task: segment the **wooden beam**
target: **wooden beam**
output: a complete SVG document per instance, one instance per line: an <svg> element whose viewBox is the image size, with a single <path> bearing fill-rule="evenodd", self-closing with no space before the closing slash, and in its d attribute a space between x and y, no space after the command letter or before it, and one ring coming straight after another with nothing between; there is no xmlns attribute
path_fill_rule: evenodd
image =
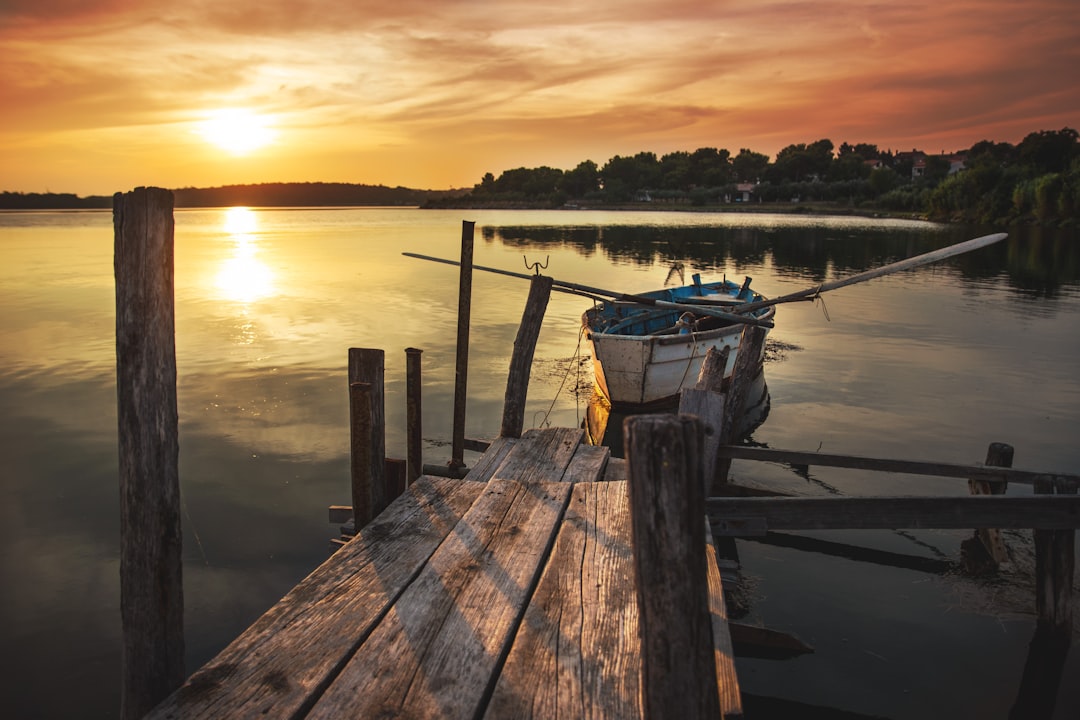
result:
<svg viewBox="0 0 1080 720"><path fill-rule="evenodd" d="M1009 561L1009 557L999 529L995 528L983 528L976 530L976 535L988 555L996 566ZM1006 468L1011 467L1014 454L1014 447L1004 443L991 443L988 448L985 465ZM982 479L972 478L968 482L971 495L1005 495L1007 488L1007 482L996 482L992 483Z"/></svg>
<svg viewBox="0 0 1080 720"><path fill-rule="evenodd" d="M422 409L421 349L409 347L405 349L406 357L406 388L407 484L414 483L423 473Z"/></svg>
<svg viewBox="0 0 1080 720"><path fill-rule="evenodd" d="M471 297L475 222L463 220L461 236L461 256L459 278L455 386L453 414L451 469L455 471L464 469L464 442L466 415L469 344L471 313Z"/></svg>
<svg viewBox="0 0 1080 720"><path fill-rule="evenodd" d="M722 457L809 466L834 467L941 477L972 478L990 482L1012 482L1033 485L1039 480L1049 477L1059 482L1080 482L1080 475L1073 475L1057 473L1050 474L1009 468L889 459L741 446L723 445L718 450L718 455Z"/></svg>
<svg viewBox="0 0 1080 720"><path fill-rule="evenodd" d="M532 281L529 294L515 341L508 376L504 399L504 407L500 435L507 437L520 437L523 429L526 400L535 348L550 296L552 285L552 278L536 274Z"/></svg>
<svg viewBox="0 0 1080 720"><path fill-rule="evenodd" d="M366 411L369 416L367 422L370 428L370 434L367 441L370 446L366 454L370 476L370 518L378 515L388 504L385 488L386 482L384 469L385 449L385 402L384 379L385 353L382 349L357 348L348 348L348 379L350 386L355 383L364 383L369 386L370 400L370 408ZM351 418L353 423L360 421L354 413ZM353 446L354 458L357 449ZM354 507L358 507L354 499Z"/></svg>
<svg viewBox="0 0 1080 720"><path fill-rule="evenodd" d="M748 523L756 530L947 528L974 528L985 527L1008 528L1072 529L1080 526L1080 496L1032 497L992 496L970 497L774 498L710 498L705 502L714 531L721 535L725 527L739 535L739 526Z"/></svg>
<svg viewBox="0 0 1080 720"><path fill-rule="evenodd" d="M642 649L642 716L648 720L664 718L717 718L720 714L707 576L705 526L701 519L704 491L701 460L703 433L702 424L693 416L635 415L624 423L624 444L628 458L633 562L638 599L639 627Z"/></svg>
<svg viewBox="0 0 1080 720"><path fill-rule="evenodd" d="M175 340L173 193L157 188L140 188L114 197L114 265L116 292L116 337L121 551L120 568L122 634L121 717L125 720L139 718L181 684L184 678L183 604Z"/></svg>

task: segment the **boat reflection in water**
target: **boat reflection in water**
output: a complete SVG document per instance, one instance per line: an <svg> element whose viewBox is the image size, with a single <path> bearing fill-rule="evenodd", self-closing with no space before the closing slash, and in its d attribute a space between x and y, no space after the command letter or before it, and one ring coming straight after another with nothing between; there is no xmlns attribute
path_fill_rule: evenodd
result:
<svg viewBox="0 0 1080 720"><path fill-rule="evenodd" d="M593 392L588 404L583 424L587 443L594 445L602 445L609 448L614 457L624 457L622 426L625 419L633 415L678 412L678 397L663 402L644 405L617 404L614 408L594 382ZM743 411L736 417L736 432L729 442L736 443L748 437L766 421L770 410L770 396L762 367L747 389Z"/></svg>

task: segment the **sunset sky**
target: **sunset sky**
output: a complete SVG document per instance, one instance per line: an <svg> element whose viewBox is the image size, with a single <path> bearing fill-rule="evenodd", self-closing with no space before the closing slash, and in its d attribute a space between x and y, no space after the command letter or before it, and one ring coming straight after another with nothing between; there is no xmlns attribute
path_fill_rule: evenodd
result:
<svg viewBox="0 0 1080 720"><path fill-rule="evenodd" d="M773 156L787 144L818 140L877 143L882 149L961 150L982 139L1018 143L1029 131L1080 127L1080 7L1078 0L913 0L905 3L832 0L805 2L678 0L508 0L184 0L0 0L0 191L110 194L142 185L175 187L287 181L335 181L437 188L473 186L485 172L543 165L569 169L587 158L601 165L614 155L721 147L736 153L744 147Z"/></svg>

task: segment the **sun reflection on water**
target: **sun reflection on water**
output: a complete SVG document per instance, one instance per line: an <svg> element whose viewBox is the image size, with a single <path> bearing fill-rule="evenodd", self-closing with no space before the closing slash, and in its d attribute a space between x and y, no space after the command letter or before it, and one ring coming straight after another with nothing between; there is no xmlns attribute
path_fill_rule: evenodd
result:
<svg viewBox="0 0 1080 720"><path fill-rule="evenodd" d="M233 207L226 210L224 228L234 245L232 255L223 261L215 279L215 286L222 299L246 305L273 295L275 291L273 273L268 266L258 259L259 243L256 214L247 207Z"/></svg>

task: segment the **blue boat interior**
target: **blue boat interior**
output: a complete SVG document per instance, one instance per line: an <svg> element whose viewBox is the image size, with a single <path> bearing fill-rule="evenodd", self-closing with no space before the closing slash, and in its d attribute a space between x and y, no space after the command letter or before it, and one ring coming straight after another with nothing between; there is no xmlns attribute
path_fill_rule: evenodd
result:
<svg viewBox="0 0 1080 720"><path fill-rule="evenodd" d="M686 320L679 324L685 310L667 307L657 307L625 301L601 302L586 313L589 329L594 332L612 335L637 336L676 333L683 329L699 331L731 325L729 321L709 316L700 316L694 319L692 329ZM636 294L633 296L669 302L692 304L695 299L705 299L720 303L720 309L727 304L733 305L762 299L760 295L750 290L751 277L747 277L741 285L727 280L702 284L699 274L694 274L693 284Z"/></svg>

